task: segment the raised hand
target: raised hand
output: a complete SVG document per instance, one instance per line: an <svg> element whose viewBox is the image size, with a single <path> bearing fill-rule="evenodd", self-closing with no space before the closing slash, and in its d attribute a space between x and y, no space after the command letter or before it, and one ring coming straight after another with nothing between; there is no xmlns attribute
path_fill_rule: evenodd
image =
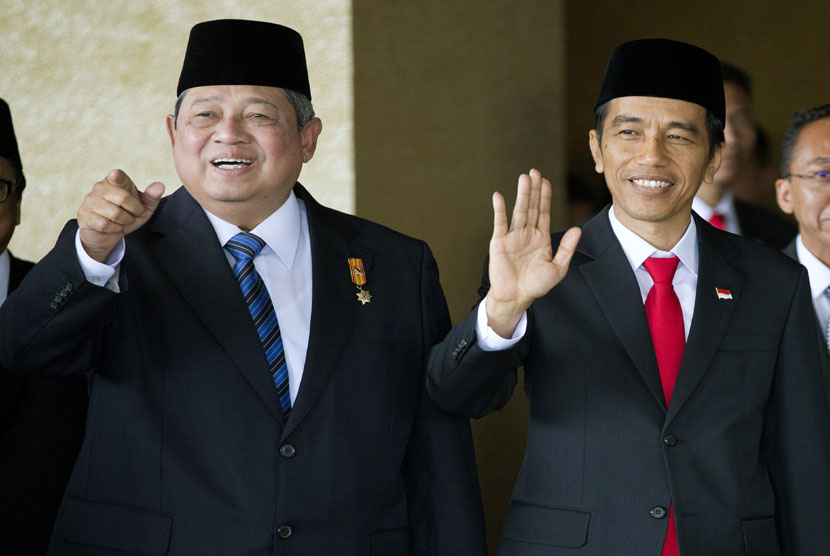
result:
<svg viewBox="0 0 830 556"><path fill-rule="evenodd" d="M122 170L111 170L105 178L94 185L92 190L85 198L78 212L77 218L82 245L91 258L104 263L112 250L124 236L139 228L148 220L155 210L164 191L164 185L159 182L151 183L143 193L138 190L130 178Z"/></svg>
<svg viewBox="0 0 830 556"><path fill-rule="evenodd" d="M535 299L544 295L565 277L574 251L581 235L580 228L570 228L563 237L553 257L550 236L550 208L552 192L550 182L542 177L539 171L535 169L519 177L516 203L513 212L509 229L506 215L505 200L499 192L493 194L494 228L489 248L489 275L490 287L486 300L486 306L489 326L502 337L509 338L525 311Z"/></svg>

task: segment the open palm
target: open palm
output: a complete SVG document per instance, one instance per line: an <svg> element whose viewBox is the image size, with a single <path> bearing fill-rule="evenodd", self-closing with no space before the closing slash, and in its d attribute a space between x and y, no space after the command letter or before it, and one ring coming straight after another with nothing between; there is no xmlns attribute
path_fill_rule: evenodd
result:
<svg viewBox="0 0 830 556"><path fill-rule="evenodd" d="M494 219L494 228L489 251L489 271L490 289L487 295L488 324L500 335L508 338L524 312L535 299L544 295L564 278L581 232L578 228L572 228L563 237L555 256L552 252L550 236L550 219L551 187L549 181L543 178L538 170L531 170L529 174L522 174L519 179L516 203L508 228L504 198L498 192L493 195Z"/></svg>

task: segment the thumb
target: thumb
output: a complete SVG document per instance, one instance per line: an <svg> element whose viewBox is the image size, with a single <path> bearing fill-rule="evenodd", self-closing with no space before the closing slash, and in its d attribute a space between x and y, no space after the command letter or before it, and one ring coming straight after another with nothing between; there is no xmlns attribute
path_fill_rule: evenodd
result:
<svg viewBox="0 0 830 556"><path fill-rule="evenodd" d="M566 232L562 238L557 249L553 263L560 268L566 271L569 265L579 240L581 237L581 229L577 227L573 227Z"/></svg>
<svg viewBox="0 0 830 556"><path fill-rule="evenodd" d="M146 210L143 216L148 216L155 211L165 190L164 184L160 182L153 182L146 188L144 192L140 194L141 201Z"/></svg>

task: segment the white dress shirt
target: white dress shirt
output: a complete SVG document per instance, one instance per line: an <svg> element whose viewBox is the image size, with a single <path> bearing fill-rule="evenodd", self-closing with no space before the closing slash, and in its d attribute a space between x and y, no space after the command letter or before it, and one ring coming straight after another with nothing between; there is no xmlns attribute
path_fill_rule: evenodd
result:
<svg viewBox="0 0 830 556"><path fill-rule="evenodd" d="M262 278L272 300L282 336L289 376L289 389L292 405L295 401L302 378L309 338L312 298L312 272L310 238L305 206L292 192L285 203L250 232L264 240L266 245L254 260L254 266ZM79 261L87 280L94 284L118 292L118 270L125 251L123 240L111 255L106 264L99 263L91 258L81 246L79 232L76 236L76 249ZM218 242L223 246L232 237L243 230L204 210L216 233ZM232 268L236 260L225 250L228 263Z"/></svg>
<svg viewBox="0 0 830 556"><path fill-rule="evenodd" d="M694 219L690 218L690 222L684 234L674 247L668 252L659 250L627 228L616 218L613 205L608 213L612 230L619 241L637 280L644 305L649 291L653 285L653 280L642 264L649 257L663 257L678 256L679 262L672 283L679 300L683 315L685 336L688 337L693 315L698 274L698 243ZM483 351L495 351L509 348L521 339L526 330L526 313L510 339L503 339L487 325L486 306L483 300L479 305L476 326L477 341Z"/></svg>
<svg viewBox="0 0 830 556"><path fill-rule="evenodd" d="M7 249L0 253L0 307L4 303L8 295L8 291L10 282L10 256Z"/></svg>
<svg viewBox="0 0 830 556"><path fill-rule="evenodd" d="M717 206L712 207L698 197L693 198L692 209L705 220L709 221L712 215L715 213L723 214L725 230L734 234L741 235L741 230L737 215L733 193L730 191L726 191Z"/></svg>
<svg viewBox="0 0 830 556"><path fill-rule="evenodd" d="M824 292L830 285L830 269L811 252L806 247L803 242L801 234L796 237L796 252L800 263L807 268L813 304L820 324L825 327L830 317L830 302ZM826 334L827 330L823 328L823 332Z"/></svg>

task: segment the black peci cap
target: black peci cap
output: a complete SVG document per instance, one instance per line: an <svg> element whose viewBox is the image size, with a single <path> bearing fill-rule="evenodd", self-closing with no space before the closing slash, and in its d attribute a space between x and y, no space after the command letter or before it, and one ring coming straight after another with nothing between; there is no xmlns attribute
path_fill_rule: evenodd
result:
<svg viewBox="0 0 830 556"><path fill-rule="evenodd" d="M217 85L253 85L277 87L294 90L311 98L302 37L294 30L278 24L256 21L226 19L199 23L192 28L177 89L177 96L190 87Z"/></svg>
<svg viewBox="0 0 830 556"><path fill-rule="evenodd" d="M2 99L0 99L0 156L15 162L22 170L22 165L17 142L14 130L9 105Z"/></svg>
<svg viewBox="0 0 830 556"><path fill-rule="evenodd" d="M596 101L594 109L615 98L629 96L649 96L683 100L703 106L725 123L725 109L724 92L720 61L706 50L689 44L662 38L636 40L620 44L612 52Z"/></svg>

